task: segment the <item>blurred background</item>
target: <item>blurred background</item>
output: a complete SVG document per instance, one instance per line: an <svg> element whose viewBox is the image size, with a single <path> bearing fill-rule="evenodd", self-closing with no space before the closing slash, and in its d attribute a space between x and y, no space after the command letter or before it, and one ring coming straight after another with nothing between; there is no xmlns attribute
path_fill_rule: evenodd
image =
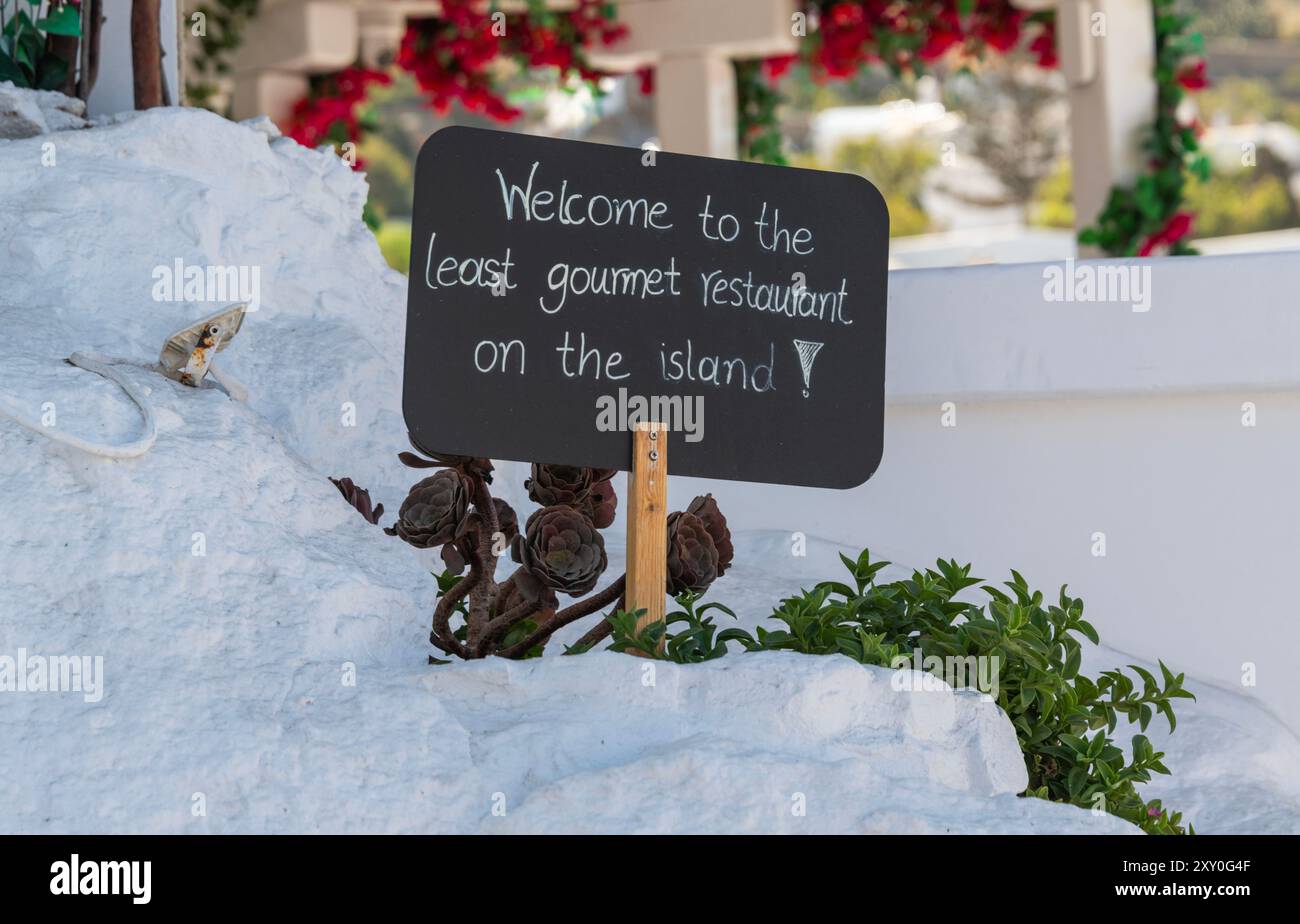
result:
<svg viewBox="0 0 1300 924"><path fill-rule="evenodd" d="M391 265L406 271L414 159L424 139L446 124L467 124L602 142L862 173L886 194L892 219L891 264L897 268L1055 260L1071 256L1294 250L1300 242L1300 0L551 0L0 0L0 81L61 90L87 99L91 116L160 104L200 105L238 120L264 114L305 145L329 144L367 175L371 191L368 218ZM161 79L151 98L141 99L140 74ZM157 45L160 54L142 62L140 51ZM156 30L137 35L138 21Z"/></svg>
<svg viewBox="0 0 1300 924"><path fill-rule="evenodd" d="M892 225L891 263L897 267L1056 260L1076 254L1067 87L1063 73L1038 66L1030 52L1019 50L973 64L936 63L925 75L895 77L882 68L866 68L846 81L816 81L807 65L797 62L777 81L784 101L776 111L788 161L796 166L861 173L887 196ZM1191 178L1185 193L1187 208L1196 215L1193 243L1203 254L1300 248L1300 0L1184 0L1204 41L1210 84L1190 99L1204 130L1200 142L1212 165L1208 179ZM508 101L523 112L509 126L454 106L445 116L432 111L410 73L398 72L390 85L373 90L369 118L374 127L357 145L380 223L376 234L391 265L406 271L414 157L427 135L446 124L467 124L632 146L657 143L653 91L637 74L601 78L593 84L531 70L506 80Z"/></svg>

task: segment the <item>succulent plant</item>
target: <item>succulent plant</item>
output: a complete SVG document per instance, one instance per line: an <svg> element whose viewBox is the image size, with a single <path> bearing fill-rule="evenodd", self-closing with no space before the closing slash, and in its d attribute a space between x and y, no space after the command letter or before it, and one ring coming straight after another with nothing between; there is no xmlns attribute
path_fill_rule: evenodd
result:
<svg viewBox="0 0 1300 924"><path fill-rule="evenodd" d="M608 564L602 536L585 513L568 506L553 505L542 508L529 517L523 534L516 537L512 547L512 556L521 566L515 575L516 586L530 599L537 599L557 591L576 597L591 591Z"/></svg>
<svg viewBox="0 0 1300 924"><path fill-rule="evenodd" d="M398 452L399 459L406 466L419 469L443 466L455 469L467 475L480 477L487 483L491 483L494 468L490 459L435 452L426 449L415 440L414 436L408 433L408 439L412 446L420 455L406 451ZM423 459L421 455L429 457Z"/></svg>
<svg viewBox="0 0 1300 924"><path fill-rule="evenodd" d="M686 507L686 512L694 515L701 520L713 541L718 553L717 576L721 577L730 565L734 557L734 547L725 516L721 512L711 493L697 497Z"/></svg>
<svg viewBox="0 0 1300 924"><path fill-rule="evenodd" d="M617 508L617 497L611 481L607 479L593 485L585 502L585 510L597 529L604 529L611 525L614 521Z"/></svg>
<svg viewBox="0 0 1300 924"><path fill-rule="evenodd" d="M717 577L719 556L718 551L704 521L692 513L681 511L669 515L668 522L667 576L667 591L672 597L687 592L703 593Z"/></svg>
<svg viewBox="0 0 1300 924"><path fill-rule="evenodd" d="M493 497L493 502L496 513L499 531L503 534L506 542L511 544L520 531L516 512L505 500Z"/></svg>
<svg viewBox="0 0 1300 924"><path fill-rule="evenodd" d="M567 505L576 507L585 503L590 495L595 473L592 469L578 466L534 464L531 470L531 477L524 483L530 499L543 506Z"/></svg>
<svg viewBox="0 0 1300 924"><path fill-rule="evenodd" d="M528 658L539 654L557 629L618 604L626 597L626 575L593 592L609 563L600 530L613 524L619 503L612 481L617 469L534 463L525 484L529 498L540 505L521 528L516 511L504 500L493 497L488 487L493 469L489 459L430 452L411 436L413 451L398 453L403 464L416 469L448 466L414 485L400 507L396 522L384 531L418 548L439 549L447 570L438 575L439 592L428 640L441 652L468 660L485 657ZM702 593L731 563L734 553L728 524L711 495L704 495L668 518L666 591L676 596L686 592ZM378 519L382 506L371 509L369 494L346 478L333 483L371 523ZM518 567L503 583L496 582L496 559L505 540ZM580 647L590 647L610 634L613 624L603 618L580 641ZM580 599L561 608L558 594Z"/></svg>
<svg viewBox="0 0 1300 924"><path fill-rule="evenodd" d="M373 506L368 490L360 488L349 478L336 479L332 477L328 479L335 485L348 503L352 506L371 524L377 524L384 511L383 503Z"/></svg>
<svg viewBox="0 0 1300 924"><path fill-rule="evenodd" d="M451 543L460 537L469 506L469 492L464 475L455 469L444 469L414 485L399 508L398 519L392 527L384 530L390 535L396 535L417 548L430 548Z"/></svg>
<svg viewBox="0 0 1300 924"><path fill-rule="evenodd" d="M459 575L476 554L475 547L480 540L480 532L486 527L480 512L476 507L468 513L455 540L443 546L440 556L451 574ZM493 497L492 501L497 518L497 531L501 533L507 548L518 534L518 524L516 512L505 500ZM495 543L495 537L489 537L490 542Z"/></svg>

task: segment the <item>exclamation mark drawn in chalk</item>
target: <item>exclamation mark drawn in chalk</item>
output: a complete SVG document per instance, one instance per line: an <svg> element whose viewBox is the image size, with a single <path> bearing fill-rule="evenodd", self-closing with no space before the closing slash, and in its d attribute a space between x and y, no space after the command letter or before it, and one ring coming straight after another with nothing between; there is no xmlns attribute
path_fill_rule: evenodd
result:
<svg viewBox="0 0 1300 924"><path fill-rule="evenodd" d="M805 398L810 397L811 377L812 369L816 356L824 344L821 342L817 342L794 339L793 343L798 353L805 387L802 393Z"/></svg>

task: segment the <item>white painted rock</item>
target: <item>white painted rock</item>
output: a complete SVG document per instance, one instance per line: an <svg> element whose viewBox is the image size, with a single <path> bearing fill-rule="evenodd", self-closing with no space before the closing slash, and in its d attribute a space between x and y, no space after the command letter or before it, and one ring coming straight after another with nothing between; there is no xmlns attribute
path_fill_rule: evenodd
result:
<svg viewBox="0 0 1300 924"><path fill-rule="evenodd" d="M84 101L55 91L20 88L9 81L0 82L0 139L19 139L86 126Z"/></svg>
<svg viewBox="0 0 1300 924"><path fill-rule="evenodd" d="M0 223L0 401L92 441L129 441L139 430L138 414L115 385L62 361L77 349L153 362L166 335L220 306L153 299L155 268L184 263L259 266L262 304L217 363L250 388L246 404L214 388L190 389L135 366L118 367L151 395L160 435L148 455L121 463L87 455L0 420L6 503L0 522L0 688L22 657L102 657L102 687L76 692L0 691L0 830L11 832L507 831L1136 831L1116 818L1015 796L1026 778L1010 725L995 707L969 694L896 692L887 673L836 657L736 654L707 666L675 667L608 653L436 667L425 664L434 583L419 558L348 508L325 476L350 475L393 510L416 478L393 455L406 444L400 401L405 279L388 269L360 218L365 182L338 159L202 111L163 108L61 137L57 170L40 167L40 137L0 144L0 212L23 220ZM503 488L523 481L505 466Z"/></svg>

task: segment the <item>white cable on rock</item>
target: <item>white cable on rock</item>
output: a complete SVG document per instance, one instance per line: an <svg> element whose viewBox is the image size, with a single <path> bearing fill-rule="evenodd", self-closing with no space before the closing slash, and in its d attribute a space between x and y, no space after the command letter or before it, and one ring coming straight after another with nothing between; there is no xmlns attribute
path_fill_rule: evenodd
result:
<svg viewBox="0 0 1300 924"><path fill-rule="evenodd" d="M130 443L115 445L94 443L40 424L20 414L5 406L7 402L0 402L0 417L6 418L55 442L61 443L98 456L121 459L138 457L146 453L153 447L157 436L155 420L152 407L145 395L127 379L110 366L114 363L134 363L134 361L105 356L97 353L74 352L67 362L116 382L138 407L143 415L146 433L143 437Z"/></svg>

